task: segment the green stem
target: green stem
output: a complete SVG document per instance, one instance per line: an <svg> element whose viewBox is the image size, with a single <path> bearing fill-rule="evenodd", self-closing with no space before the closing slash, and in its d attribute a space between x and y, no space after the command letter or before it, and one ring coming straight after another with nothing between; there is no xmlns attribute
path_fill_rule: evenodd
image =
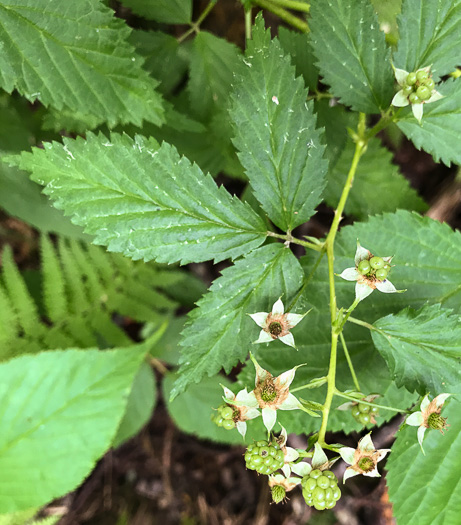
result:
<svg viewBox="0 0 461 525"><path fill-rule="evenodd" d="M345 324L350 316L351 314L358 305L360 303L360 299L356 298L352 304L348 309L346 312L346 314L342 320L340 325L337 332L341 333Z"/></svg>
<svg viewBox="0 0 461 525"><path fill-rule="evenodd" d="M211 0L199 17L195 23L191 23L191 28L182 35L177 39L178 43L182 42L189 36L193 33L198 33L200 30L200 26L201 24L212 10L216 3L217 2L212 1Z"/></svg>
<svg viewBox="0 0 461 525"><path fill-rule="evenodd" d="M357 319L353 317L348 317L348 321L353 323L367 328L370 330L377 330L374 326L361 320Z"/></svg>
<svg viewBox="0 0 461 525"><path fill-rule="evenodd" d="M337 390L336 389L335 394L335 395L339 397L364 404L369 406L401 413L409 413L411 412L407 410L403 410L392 407L377 404L369 402L367 402L363 400L358 400L356 397L345 394Z"/></svg>
<svg viewBox="0 0 461 525"><path fill-rule="evenodd" d="M285 241L300 245L304 247L309 248L318 252L321 252L323 248L323 243L316 244L308 241L303 241L294 237L290 234L278 234L271 231L267 231L266 234L272 237L285 240Z"/></svg>
<svg viewBox="0 0 461 525"><path fill-rule="evenodd" d="M305 2L293 0L270 0L275 4L277 4L284 8L302 12L307 13L311 12L310 11L310 4L305 3Z"/></svg>
<svg viewBox="0 0 461 525"><path fill-rule="evenodd" d="M343 334L342 335L342 331L339 335L345 356L350 370L351 374L355 387L359 393L361 391L359 383L349 354Z"/></svg>
<svg viewBox="0 0 461 525"><path fill-rule="evenodd" d="M245 10L245 34L246 40L250 40L252 37L252 8L250 7L250 8Z"/></svg>
<svg viewBox="0 0 461 525"><path fill-rule="evenodd" d="M321 383L320 381L313 384L309 383L308 383L305 385L291 389L290 387L290 391L291 393L303 390L304 389L310 389L317 388L321 386L328 381L326 377L324 378L318 378L320 379L324 379L323 383L322 381Z"/></svg>
<svg viewBox="0 0 461 525"><path fill-rule="evenodd" d="M327 427L329 413L336 388L335 383L336 374L338 334L337 325L337 306L335 290L334 257L334 242L349 193L353 183L354 178L360 158L366 147L367 142L364 136L366 114L360 113L357 131L358 133L354 155L338 205L330 230L325 242L327 252L330 295L331 338L330 364L329 364L327 393L324 405L322 424L319 433L318 441L321 446L325 446L325 435Z"/></svg>
<svg viewBox="0 0 461 525"><path fill-rule="evenodd" d="M309 30L308 24L285 9L279 5L275 4L270 0L252 0L252 3L256 5L273 13L286 22L302 32L308 32Z"/></svg>

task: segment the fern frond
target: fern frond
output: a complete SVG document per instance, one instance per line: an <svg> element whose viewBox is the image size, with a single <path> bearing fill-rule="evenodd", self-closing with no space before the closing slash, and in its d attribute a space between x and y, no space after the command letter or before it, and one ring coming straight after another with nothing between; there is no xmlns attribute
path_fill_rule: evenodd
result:
<svg viewBox="0 0 461 525"><path fill-rule="evenodd" d="M42 235L40 242L40 251L42 264L43 290L43 297L47 316L54 323L66 318L68 314L68 304L66 299L66 295L64 277L57 255L50 240L47 235Z"/></svg>

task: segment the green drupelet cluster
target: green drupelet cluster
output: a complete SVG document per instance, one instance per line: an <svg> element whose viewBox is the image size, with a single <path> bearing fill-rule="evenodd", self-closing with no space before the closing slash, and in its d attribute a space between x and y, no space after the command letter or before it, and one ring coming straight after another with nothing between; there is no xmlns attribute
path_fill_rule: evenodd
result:
<svg viewBox="0 0 461 525"><path fill-rule="evenodd" d="M230 430L234 429L236 425L234 419L234 409L227 404L223 404L217 409L216 414L212 414L211 419L216 425L225 429Z"/></svg>
<svg viewBox="0 0 461 525"><path fill-rule="evenodd" d="M359 273L365 276L370 277L375 277L377 280L382 281L386 279L391 268L390 264L386 262L383 258L374 256L369 259L365 259L361 261L358 265L357 269Z"/></svg>
<svg viewBox="0 0 461 525"><path fill-rule="evenodd" d="M284 453L276 442L270 442L263 440L250 445L249 445L245 453L245 460L247 469L255 470L261 474L269 475L283 467L284 463Z"/></svg>
<svg viewBox="0 0 461 525"><path fill-rule="evenodd" d="M363 425L365 425L371 422L373 416L378 418L379 414L379 410L377 407L373 407L362 403L358 403L357 405L352 406L351 412L355 420Z"/></svg>
<svg viewBox="0 0 461 525"><path fill-rule="evenodd" d="M335 475L329 470L322 471L318 469L314 469L306 476L304 476L301 483L303 496L307 505L312 506L317 510L332 509L341 496L341 492L338 486L338 481Z"/></svg>
<svg viewBox="0 0 461 525"><path fill-rule="evenodd" d="M430 77L428 72L424 70L420 70L418 71L409 73L406 79L405 84L402 88L403 92L408 98L409 102L413 104L421 103L428 100L432 95L435 84L432 78Z"/></svg>

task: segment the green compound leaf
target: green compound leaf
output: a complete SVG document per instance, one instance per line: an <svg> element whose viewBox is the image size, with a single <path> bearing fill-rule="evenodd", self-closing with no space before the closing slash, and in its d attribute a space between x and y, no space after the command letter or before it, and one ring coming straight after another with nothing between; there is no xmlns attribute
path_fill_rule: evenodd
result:
<svg viewBox="0 0 461 525"><path fill-rule="evenodd" d="M386 466L388 472L386 479L389 489L389 494L397 522L406 525L454 525L459 523L459 510L461 506L460 478L459 473L461 469L461 425L459 396L455 396L445 403L442 414L447 419L450 426L443 435L435 430L426 430L424 441L425 456L422 453L416 435L417 428L409 426L399 431Z"/></svg>
<svg viewBox="0 0 461 525"><path fill-rule="evenodd" d="M97 461L110 445L125 409L134 376L144 356L144 350L131 348L102 352L95 350L71 350L46 352L33 356L23 356L0 365L0 424L2 431L0 438L0 466L2 473L0 481L0 512L7 513L42 505L76 488L89 473Z"/></svg>
<svg viewBox="0 0 461 525"><path fill-rule="evenodd" d="M31 102L38 99L45 105L78 113L83 118L86 114L91 122L95 118L112 126L118 123L132 123L140 125L144 119L159 125L164 121L161 97L155 90L157 83L141 68L143 59L135 54L133 48L127 41L130 31L123 21L114 17L112 12L101 3L91 0L82 0L68 4L59 0L5 0L0 5L0 40L3 49L0 55L0 86L9 93L16 89Z"/></svg>
<svg viewBox="0 0 461 525"><path fill-rule="evenodd" d="M282 244L278 243L262 247L223 271L222 276L215 281L206 295L197 303L198 307L189 314L189 324L183 332L180 374L171 393L173 398L186 389L189 384L199 382L205 375L212 376L224 368L227 373L240 361L244 360L252 348L251 341L257 340L260 329L247 314L263 311L270 312L274 302L282 295L286 306L302 284L302 270L294 254Z"/></svg>
<svg viewBox="0 0 461 525"><path fill-rule="evenodd" d="M424 111L421 126L414 117L410 109L405 108L402 117L397 121L397 125L414 144L419 149L423 149L432 155L437 163L441 160L448 166L452 163L461 164L461 150L460 146L461 126L461 79L445 81L436 88L445 97L437 102L424 105Z"/></svg>
<svg viewBox="0 0 461 525"><path fill-rule="evenodd" d="M411 391L417 390L422 396L429 392L435 395L442 392L450 392L460 383L461 375L461 327L459 315L451 315L451 310L441 309L439 305L433 305L418 310L406 309L396 315L392 315L379 319L374 325L375 329L371 333L374 344L386 361L388 367L395 378L398 386L404 386Z"/></svg>
<svg viewBox="0 0 461 525"><path fill-rule="evenodd" d="M192 0L121 0L122 4L132 9L134 13L146 18L154 20L162 23L171 24L187 24L191 22L192 10Z"/></svg>
<svg viewBox="0 0 461 525"><path fill-rule="evenodd" d="M190 78L187 88L189 94L190 108L193 114L202 121L208 121L215 108L227 107L229 94L234 72L238 63L239 49L234 45L205 31L200 31L193 42L190 59Z"/></svg>
<svg viewBox="0 0 461 525"><path fill-rule="evenodd" d="M112 443L113 447L118 447L126 441L137 434L145 424L149 421L155 406L157 395L155 381L155 377L151 368L147 363L142 363L134 379L132 387L127 403L125 413L121 421L115 437Z"/></svg>
<svg viewBox="0 0 461 525"><path fill-rule="evenodd" d="M306 104L307 93L301 78L294 78L294 70L289 57L284 55L277 38L271 41L270 32L264 30L263 21L259 18L254 28L253 40L249 41L247 51L238 75L234 91L231 113L236 135L234 143L239 151L239 158L245 169L256 197L271 220L281 229L290 230L305 222L313 215L316 206L320 203L327 163L322 157L324 149L320 141L320 132L315 129L316 121L312 103Z"/></svg>
<svg viewBox="0 0 461 525"><path fill-rule="evenodd" d="M391 282L399 289L408 289L404 294L385 294L375 291L354 310L353 317L369 323L406 307L416 308L439 303L461 314L461 234L445 224L405 211L373 217L369 221L344 227L338 234L335 250L335 272L339 275L345 268L353 266L357 240L377 255L395 255L390 275ZM283 352L272 343L268 348L255 349L258 361L275 376L299 364L308 363L297 370L292 387L302 386L314 378L325 376L328 369L330 346L329 294L327 264L323 259L295 307L300 312L314 308L296 329L295 339L300 352ZM344 335L363 393L379 393L384 397L378 398L377 403L407 409L415 400L415 395L402 388L396 386L383 358L375 349L369 329L348 322L345 327ZM297 411L291 412L287 411L280 414L280 420L290 432L307 432L319 430L316 420ZM349 412L333 410L329 419L329 430L349 432L360 428ZM354 283L336 277L335 288L339 307L347 307L355 300ZM340 344L338 354L337 385L342 390L353 388L351 376ZM325 387L313 390L302 390L297 395L303 399L324 402ZM309 254L302 261L306 276L310 274L319 254ZM380 410L378 424L393 417L395 412ZM253 388L254 372L247 383L241 384ZM334 407L346 401L335 397Z"/></svg>
<svg viewBox="0 0 461 525"><path fill-rule="evenodd" d="M344 2L340 0L316 0L311 7L312 21L311 25L313 49L318 59L318 66L325 82L331 86L331 92L344 104L350 106L355 110L367 113L378 113L388 107L392 98L395 80L390 63L390 51L386 46L384 34L380 30L377 16L368 0L357 0L353 2Z"/></svg>
<svg viewBox="0 0 461 525"><path fill-rule="evenodd" d="M394 57L394 66L410 72L430 65L435 80L453 71L455 67L460 65L460 50L459 29L461 22L461 0L440 0L436 1L404 0L402 7L402 13L398 18L398 24L400 28L400 38L397 51Z"/></svg>
<svg viewBox="0 0 461 525"><path fill-rule="evenodd" d="M345 212L363 220L375 213L392 212L399 208L422 212L426 211L428 207L411 186L408 181L399 171L398 167L392 163L392 153L386 148L382 147L379 139L374 138L369 141L366 152L360 160L354 180L354 186L346 205ZM335 207L339 201L352 160L354 154L355 146L353 142L349 140L337 163L327 176L328 182L325 192L325 200L331 206Z"/></svg>
<svg viewBox="0 0 461 525"><path fill-rule="evenodd" d="M79 137L75 140L64 139L64 145L56 143L45 143L45 150L34 149L32 153L24 153L12 161L31 172L33 180L46 185L45 191L55 202L56 207L73 216L73 222L86 227L86 232L95 235L95 244L107 245L110 251L121 252L134 259L155 260L159 262L198 262L214 258L218 261L239 256L259 246L266 239L266 227L261 218L248 206L229 194L224 187L218 187L212 178L204 175L198 166L179 156L175 148L164 142L160 148L154 140L136 136L134 140L125 135L112 134L110 142L103 134L96 135L89 133L86 141Z"/></svg>

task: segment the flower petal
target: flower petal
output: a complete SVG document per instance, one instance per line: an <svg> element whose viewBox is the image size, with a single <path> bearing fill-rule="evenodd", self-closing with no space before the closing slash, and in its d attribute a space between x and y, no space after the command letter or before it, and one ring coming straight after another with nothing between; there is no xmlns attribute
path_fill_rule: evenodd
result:
<svg viewBox="0 0 461 525"><path fill-rule="evenodd" d="M286 318L291 327L295 327L307 314L309 312L306 312L306 314L296 314L288 313L286 316Z"/></svg>
<svg viewBox="0 0 461 525"><path fill-rule="evenodd" d="M359 475L359 472L355 471L352 467L347 467L349 468L346 468L343 478L343 482L344 484L346 480L352 477Z"/></svg>
<svg viewBox="0 0 461 525"><path fill-rule="evenodd" d="M420 406L421 410L422 411L423 411L429 406L430 402L429 395L426 395L423 399Z"/></svg>
<svg viewBox="0 0 461 525"><path fill-rule="evenodd" d="M383 256L382 258L385 262L390 263L391 263L391 262L394 257L395 256Z"/></svg>
<svg viewBox="0 0 461 525"><path fill-rule="evenodd" d="M312 471L312 467L306 462L302 461L291 466L291 470L297 474L303 477L307 475Z"/></svg>
<svg viewBox="0 0 461 525"><path fill-rule="evenodd" d="M289 393L288 396L278 408L281 410L294 410L302 408L302 405L298 400L293 394Z"/></svg>
<svg viewBox="0 0 461 525"><path fill-rule="evenodd" d="M353 402L347 402L342 404L335 409L339 410L344 411L350 410L354 405Z"/></svg>
<svg viewBox="0 0 461 525"><path fill-rule="evenodd" d="M281 469L285 477L288 478L290 476L291 472L291 466L289 464L285 464Z"/></svg>
<svg viewBox="0 0 461 525"><path fill-rule="evenodd" d="M362 300L369 296L373 291L373 288L372 288L366 284L357 282L355 288L355 294L357 299Z"/></svg>
<svg viewBox="0 0 461 525"><path fill-rule="evenodd" d="M355 453L355 449L354 449L350 447L342 447L342 448L338 450L343 460L351 466L354 462Z"/></svg>
<svg viewBox="0 0 461 525"><path fill-rule="evenodd" d="M269 376L269 372L262 368L257 361L251 352L250 353L250 358L252 361L255 367L256 375L255 382L255 386L256 386L260 383L265 381L265 379Z"/></svg>
<svg viewBox="0 0 461 525"><path fill-rule="evenodd" d="M377 468L377 466L375 466L375 467L372 471L368 472L364 472L363 475L367 477L381 477Z"/></svg>
<svg viewBox="0 0 461 525"><path fill-rule="evenodd" d="M313 468L317 468L325 464L326 463L328 463L328 459L325 453L319 443L315 443L314 448L314 453L312 459L312 466Z"/></svg>
<svg viewBox="0 0 461 525"><path fill-rule="evenodd" d="M261 330L259 336L257 340L253 342L253 344L264 343L268 343L273 341L274 340L270 334L263 330Z"/></svg>
<svg viewBox="0 0 461 525"><path fill-rule="evenodd" d="M359 441L358 445L358 449L362 451L373 452L375 449L374 445L372 441L370 433L366 435Z"/></svg>
<svg viewBox="0 0 461 525"><path fill-rule="evenodd" d="M423 445L423 442L424 436L426 429L424 426L420 426L417 431L418 441L420 445L421 449L424 455Z"/></svg>
<svg viewBox="0 0 461 525"><path fill-rule="evenodd" d="M384 293L399 293L405 291L403 290L398 291L395 287L390 281L386 279L387 280L381 281L376 281L376 288L380 291Z"/></svg>
<svg viewBox="0 0 461 525"><path fill-rule="evenodd" d="M286 463L290 463L297 460L299 458L299 454L297 450L291 447L286 447L285 450L285 456L284 458Z"/></svg>
<svg viewBox="0 0 461 525"><path fill-rule="evenodd" d="M238 431L242 436L244 439L246 434L247 429L247 425L246 422L242 421L238 421L236 425L236 427Z"/></svg>
<svg viewBox="0 0 461 525"><path fill-rule="evenodd" d="M402 69L396 68L394 68L394 72L395 78L398 84L401 86L405 85L409 72L406 71Z"/></svg>
<svg viewBox="0 0 461 525"><path fill-rule="evenodd" d="M273 305L271 313L274 314L283 314L284 312L284 306L282 301L280 297Z"/></svg>
<svg viewBox="0 0 461 525"><path fill-rule="evenodd" d="M410 104L407 96L404 94L403 90L399 90L394 96L391 103L393 106L400 107L404 107Z"/></svg>
<svg viewBox="0 0 461 525"><path fill-rule="evenodd" d="M296 349L295 343L293 335L289 332L289 333L283 336L278 338L283 343Z"/></svg>
<svg viewBox="0 0 461 525"><path fill-rule="evenodd" d="M438 409L441 405L442 407L445 401L451 394L439 394L439 395L435 397L433 401L434 401Z"/></svg>
<svg viewBox="0 0 461 525"><path fill-rule="evenodd" d="M267 317L269 314L265 312L258 312L253 314L249 314L250 317L254 320L256 324L262 328L265 328L266 324Z"/></svg>
<svg viewBox="0 0 461 525"><path fill-rule="evenodd" d="M245 415L246 419L249 420L253 419L259 416L260 414L259 410L255 408L248 408Z"/></svg>
<svg viewBox="0 0 461 525"><path fill-rule="evenodd" d="M357 240L357 248L355 256L355 264L357 267L359 263L363 260L368 258L371 254L371 252L365 248L361 246L359 242Z"/></svg>
<svg viewBox="0 0 461 525"><path fill-rule="evenodd" d="M236 397L231 390L224 386L224 385L220 385L223 387L224 392L224 396L226 400L232 400L236 399Z"/></svg>
<svg viewBox="0 0 461 525"><path fill-rule="evenodd" d="M276 414L276 410L267 407L262 409L262 416L264 425L268 431L269 432L271 431L275 424L277 415Z"/></svg>
<svg viewBox="0 0 461 525"><path fill-rule="evenodd" d="M422 413L419 411L413 413L406 418L405 422L407 425L414 426L419 426L423 424L424 419Z"/></svg>
<svg viewBox="0 0 461 525"><path fill-rule="evenodd" d="M423 113L423 104L421 103L411 104L412 108L412 111L414 116L418 121L420 124L422 119Z"/></svg>
<svg viewBox="0 0 461 525"><path fill-rule="evenodd" d="M379 450L378 451L379 455L378 456L377 462L381 461L387 454L391 452L391 449L381 449Z"/></svg>
<svg viewBox="0 0 461 525"><path fill-rule="evenodd" d="M351 268L346 268L339 276L344 279L348 281L357 281L360 275L356 268L354 267L349 267Z"/></svg>
<svg viewBox="0 0 461 525"><path fill-rule="evenodd" d="M426 102L426 103L430 103L435 102L445 97L437 91L435 90L434 89L431 96Z"/></svg>
<svg viewBox="0 0 461 525"><path fill-rule="evenodd" d="M290 386L295 376L296 370L299 366L304 366L302 365L297 365L297 366L285 372L284 372L276 378L276 382L281 388L286 389Z"/></svg>

